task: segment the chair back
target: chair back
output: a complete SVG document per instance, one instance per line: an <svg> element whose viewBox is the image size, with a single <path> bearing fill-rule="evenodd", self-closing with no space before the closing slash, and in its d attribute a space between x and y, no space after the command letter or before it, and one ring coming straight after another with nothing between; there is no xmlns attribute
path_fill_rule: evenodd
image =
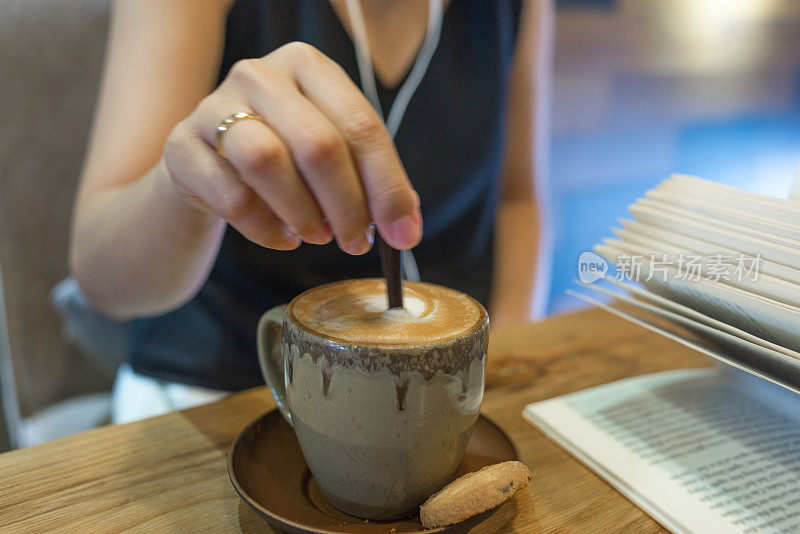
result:
<svg viewBox="0 0 800 534"><path fill-rule="evenodd" d="M0 388L13 443L15 419L29 416L51 404L79 394L110 389L111 377L94 366L61 336L61 321L50 302L50 289L68 273L68 243L72 204L83 160L102 66L111 0L1 0L0 5L0 167L0 276L2 280L2 308L0 312Z"/></svg>

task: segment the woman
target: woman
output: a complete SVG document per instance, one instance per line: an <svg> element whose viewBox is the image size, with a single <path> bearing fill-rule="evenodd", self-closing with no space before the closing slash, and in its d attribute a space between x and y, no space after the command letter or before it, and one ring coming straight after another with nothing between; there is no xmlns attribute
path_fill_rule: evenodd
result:
<svg viewBox="0 0 800 534"><path fill-rule="evenodd" d="M546 84L550 7L544 0L516 1L452 0L445 5L438 46L409 104L394 141L357 84L361 80L352 36L362 19L382 113L387 115L430 30L427 0L371 0L360 4L363 19L343 0L116 0L105 71L90 149L76 202L70 266L84 293L99 310L118 319L134 319L129 363L115 387L118 399L138 385L165 387L175 383L229 392L260 384L254 341L256 320L263 311L312 286L339 279L379 275L379 259L371 249L373 226L393 248L413 249L422 280L454 287L488 303L494 326L526 319L531 305L538 224L534 190L534 152L541 142L541 102Z"/></svg>

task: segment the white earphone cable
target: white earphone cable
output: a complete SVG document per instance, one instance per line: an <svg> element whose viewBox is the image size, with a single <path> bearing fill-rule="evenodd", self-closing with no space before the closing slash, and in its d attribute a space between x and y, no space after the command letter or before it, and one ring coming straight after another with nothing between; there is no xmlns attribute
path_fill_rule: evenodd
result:
<svg viewBox="0 0 800 534"><path fill-rule="evenodd" d="M441 0L428 0L428 19L426 36L407 78L401 86L385 120L387 129L392 139L395 137L410 101L427 71L440 39L443 13ZM378 96L365 22L359 0L346 0L346 6L352 29L357 63L363 92L381 117L384 117ZM403 271L407 279L414 281L420 281L417 265L411 251L407 250L402 254Z"/></svg>

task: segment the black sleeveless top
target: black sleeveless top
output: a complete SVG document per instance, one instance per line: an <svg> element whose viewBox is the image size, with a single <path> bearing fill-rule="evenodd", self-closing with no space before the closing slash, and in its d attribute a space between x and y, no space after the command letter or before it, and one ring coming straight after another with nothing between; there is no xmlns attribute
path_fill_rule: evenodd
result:
<svg viewBox="0 0 800 534"><path fill-rule="evenodd" d="M440 42L425 76L409 104L395 140L402 161L420 198L424 226L423 239L414 252L422 280L459 289L488 305L492 272L493 231L503 151L507 90L522 0L452 0L444 13ZM303 245L293 251L273 251L253 244L229 227L209 278L196 297L181 308L161 316L133 321L130 362L134 371L151 377L232 391L263 384L257 361L255 337L257 321L263 312L316 285L349 278L381 276L377 250L355 257L341 252L334 243L325 246ZM327 0L237 0L230 11L220 81L237 59L261 57L291 40L312 44L343 67L358 85L359 79L354 46ZM385 116L398 88L386 89L377 83Z"/></svg>

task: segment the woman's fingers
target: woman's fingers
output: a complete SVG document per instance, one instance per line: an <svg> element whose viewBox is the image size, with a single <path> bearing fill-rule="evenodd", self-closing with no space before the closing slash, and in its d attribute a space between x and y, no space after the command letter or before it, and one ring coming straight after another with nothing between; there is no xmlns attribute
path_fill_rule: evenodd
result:
<svg viewBox="0 0 800 534"><path fill-rule="evenodd" d="M265 247L282 250L290 250L299 247L300 240L291 233L260 197L249 187L239 179L237 171L227 162L218 156L205 142L185 130L186 124L179 124L165 145L164 160L179 190L192 202L218 215L227 221L248 239Z"/></svg>
<svg viewBox="0 0 800 534"><path fill-rule="evenodd" d="M295 164L325 215L341 248L350 254L363 254L371 247L370 217L366 197L348 143L338 128L311 102L301 93L290 74L280 68L276 69L258 60L237 63L228 78L244 90L256 112L263 117L288 148Z"/></svg>
<svg viewBox="0 0 800 534"><path fill-rule="evenodd" d="M320 209L306 184L297 173L288 150L280 138L265 124L256 120L244 120L230 126L222 139L222 147L230 162L239 172L243 181L258 194L295 235L312 244L326 244L332 239L331 231L323 222L323 216Z"/></svg>
<svg viewBox="0 0 800 534"><path fill-rule="evenodd" d="M422 222L419 210L419 199L408 178L391 139L380 118L364 96L339 65L311 46L301 43L290 43L267 57L290 69L302 92L335 126L345 138L351 150L362 181L371 217L387 242L396 248L405 249L415 246L420 240L422 233Z"/></svg>
<svg viewBox="0 0 800 534"><path fill-rule="evenodd" d="M223 160L213 153L214 133L219 121L235 112L250 111L261 115L266 121L241 120L229 126L222 138L222 147L227 157L225 179L211 187L208 180L193 180L203 201L256 242L280 242L275 248L292 248L295 234L312 244L330 241L332 231L341 249L352 254L363 254L372 244L372 221L390 245L403 249L414 247L421 239L422 227L418 197L409 182L390 137L378 115L340 67L308 44L292 43L258 60L239 61L220 88L204 100L186 123L198 143L206 145L202 158L194 163L194 168L219 166Z"/></svg>

